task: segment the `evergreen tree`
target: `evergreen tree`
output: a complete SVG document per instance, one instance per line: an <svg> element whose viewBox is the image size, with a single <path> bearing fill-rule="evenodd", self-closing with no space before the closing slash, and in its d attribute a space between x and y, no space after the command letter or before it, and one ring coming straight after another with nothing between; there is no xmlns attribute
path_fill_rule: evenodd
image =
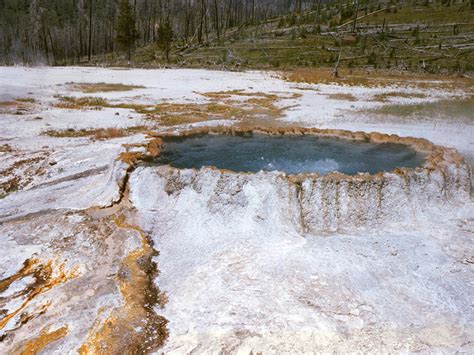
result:
<svg viewBox="0 0 474 355"><path fill-rule="evenodd" d="M123 49L127 51L127 57L130 62L131 56L134 45L139 36L135 26L135 17L133 16L133 12L128 0L121 0L120 4L118 21L117 26L117 42Z"/></svg>
<svg viewBox="0 0 474 355"><path fill-rule="evenodd" d="M158 36L157 41L160 48L161 48L165 55L166 60L169 64L169 54L171 49L171 45L173 38L173 32L172 27L169 21L170 20L168 20L163 23L160 26L158 30Z"/></svg>

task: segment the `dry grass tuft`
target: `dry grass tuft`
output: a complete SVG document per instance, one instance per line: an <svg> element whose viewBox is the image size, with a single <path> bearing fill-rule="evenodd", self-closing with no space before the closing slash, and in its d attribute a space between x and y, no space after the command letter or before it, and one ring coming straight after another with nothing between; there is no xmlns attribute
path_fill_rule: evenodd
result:
<svg viewBox="0 0 474 355"><path fill-rule="evenodd" d="M17 98L15 101L22 103L36 103L36 100L33 98Z"/></svg>
<svg viewBox="0 0 474 355"><path fill-rule="evenodd" d="M44 172L42 165L47 158L45 154L37 153L36 156L28 156L22 157L10 164L2 170L0 170L0 199L3 198L9 194L19 190L27 185L32 181L34 176L42 175ZM14 150L8 145L0 146L0 152L5 153L10 153Z"/></svg>
<svg viewBox="0 0 474 355"><path fill-rule="evenodd" d="M18 102L14 101L0 101L0 107L16 107L18 104Z"/></svg>
<svg viewBox="0 0 474 355"><path fill-rule="evenodd" d="M56 97L61 101L54 107L69 109L98 109L105 108L126 109L133 110L151 120L157 121L162 125L168 126L201 122L211 120L227 120L231 119L246 120L260 118L277 118L281 117L285 109L277 107L276 103L280 100L289 99L295 99L302 96L296 93L287 96L261 92L251 93L245 92L241 90L228 91L203 93L201 95L209 99L208 103L185 104L177 103L163 103L155 105L150 105L127 103L109 103L105 99L98 97L87 97L79 98L63 96ZM79 133L73 136L81 136L81 133ZM83 132L84 136L89 134Z"/></svg>
<svg viewBox="0 0 474 355"><path fill-rule="evenodd" d="M372 97L372 101L385 102L390 101L391 98L425 98L428 96L425 94L421 93L417 93L397 92L386 92L388 93L377 94Z"/></svg>
<svg viewBox="0 0 474 355"><path fill-rule="evenodd" d="M23 115L32 112L34 108L33 104L37 101L32 98L20 98L10 101L0 101L0 114L6 114Z"/></svg>
<svg viewBox="0 0 474 355"><path fill-rule="evenodd" d="M0 146L0 153L8 153L13 152L13 148L9 145L8 144L4 144Z"/></svg>
<svg viewBox="0 0 474 355"><path fill-rule="evenodd" d="M336 93L334 94L329 94L326 96L330 99L336 100L349 101L353 102L357 101L357 98L353 95L349 93Z"/></svg>
<svg viewBox="0 0 474 355"><path fill-rule="evenodd" d="M342 67L339 71L339 76L335 77L332 70L326 69L306 69L302 68L282 73L281 77L286 80L292 82L312 84L336 84L353 86L376 87L385 87L389 84L424 89L443 89L447 90L459 88L468 88L474 86L474 79L465 77L456 78L429 74L403 73L396 73L383 71L371 72L360 70L353 70Z"/></svg>
<svg viewBox="0 0 474 355"><path fill-rule="evenodd" d="M382 117L392 116L407 119L429 117L430 120L439 119L456 120L470 124L472 123L472 110L474 106L474 94L467 97L458 99L443 100L413 104L388 104L378 108L360 111L366 114L370 114Z"/></svg>
<svg viewBox="0 0 474 355"><path fill-rule="evenodd" d="M222 99L231 98L232 96L251 97L258 97L277 98L278 96L274 94L271 94L259 92L246 92L243 90L228 90L230 91L209 92L205 93L201 93L195 92L198 94L205 97L212 99Z"/></svg>
<svg viewBox="0 0 474 355"><path fill-rule="evenodd" d="M346 73L340 70L340 77L335 77L331 70L317 69L297 69L283 74L283 78L288 81L300 83L317 84L343 84L353 86L369 86L369 80L366 74L357 75Z"/></svg>
<svg viewBox="0 0 474 355"><path fill-rule="evenodd" d="M135 127L123 128L111 128L89 129L85 129L77 130L73 129L61 130L49 130L44 132L43 134L51 137L62 138L68 138L89 137L93 140L106 140L111 139L120 138L143 132L147 130L147 127L143 126L133 126Z"/></svg>
<svg viewBox="0 0 474 355"><path fill-rule="evenodd" d="M123 84L105 83L69 83L74 90L82 91L84 93L88 93L111 92L120 92L129 91L137 89L141 89L145 88L144 86L128 85Z"/></svg>
<svg viewBox="0 0 474 355"><path fill-rule="evenodd" d="M275 118L281 116L283 110L276 106L276 102L281 99L294 98L298 96L284 97L273 94L268 94L259 92L255 93L249 93L238 90L228 91L201 93L201 95L209 99L208 103L192 104L168 103L159 104L154 106L145 106L133 107L139 113L146 114L148 119L159 121L160 124L168 126L201 122L211 120L228 120L232 119L245 120L258 117ZM236 95L240 99L235 99Z"/></svg>
<svg viewBox="0 0 474 355"><path fill-rule="evenodd" d="M86 97L78 98L66 96L55 96L61 101L53 106L63 109L89 109L91 108L96 109L100 109L104 107L109 107L108 103L105 99L98 97Z"/></svg>

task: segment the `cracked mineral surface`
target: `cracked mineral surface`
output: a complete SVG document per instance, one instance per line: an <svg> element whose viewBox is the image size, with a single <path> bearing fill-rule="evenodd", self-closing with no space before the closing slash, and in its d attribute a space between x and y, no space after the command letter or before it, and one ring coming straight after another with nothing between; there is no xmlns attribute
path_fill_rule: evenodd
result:
<svg viewBox="0 0 474 355"><path fill-rule="evenodd" d="M410 352L473 353L474 347L474 206L471 195L471 168L474 161L474 117L471 110L443 111L444 103L464 105L472 101L472 85L450 85L440 91L440 83L418 87L408 80L376 87L294 83L274 73L254 72L235 73L198 70L121 70L94 68L0 68L0 353L223 353ZM161 152L164 135L186 135L198 132L236 132L256 128L269 134L302 134L309 131L358 139L403 141L429 154L426 164L418 169L401 169L377 175L287 175L281 172L240 173L212 168L180 169L147 163ZM407 116L399 107L432 107Z"/></svg>

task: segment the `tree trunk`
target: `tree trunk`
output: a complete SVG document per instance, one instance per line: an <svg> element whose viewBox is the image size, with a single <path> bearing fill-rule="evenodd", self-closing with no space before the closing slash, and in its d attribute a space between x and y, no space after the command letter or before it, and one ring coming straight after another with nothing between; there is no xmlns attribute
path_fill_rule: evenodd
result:
<svg viewBox="0 0 474 355"><path fill-rule="evenodd" d="M357 20L358 14L359 4L359 0L356 0L356 5L355 9L354 20L352 29L352 33L355 33L356 31Z"/></svg>
<svg viewBox="0 0 474 355"><path fill-rule="evenodd" d="M334 71L334 75L336 78L339 77L338 66L339 68L340 59L341 55L341 51L339 51L338 57L335 64Z"/></svg>
<svg viewBox="0 0 474 355"><path fill-rule="evenodd" d="M214 15L215 27L217 35L217 39L220 40L220 32L219 17L219 13L218 0L214 0Z"/></svg>
<svg viewBox="0 0 474 355"><path fill-rule="evenodd" d="M200 19L198 31L198 42L201 43L202 43L203 28L204 24L205 10L204 0L201 0L201 6Z"/></svg>
<svg viewBox="0 0 474 355"><path fill-rule="evenodd" d="M321 4L321 0L318 0L317 4L317 8L316 23L319 27L320 24L320 20L321 18L320 16Z"/></svg>
<svg viewBox="0 0 474 355"><path fill-rule="evenodd" d="M255 4L255 0L252 0L252 24L255 24L255 9L256 11Z"/></svg>
<svg viewBox="0 0 474 355"><path fill-rule="evenodd" d="M89 63L91 61L92 45L92 0L89 0L89 30L88 49L88 59Z"/></svg>

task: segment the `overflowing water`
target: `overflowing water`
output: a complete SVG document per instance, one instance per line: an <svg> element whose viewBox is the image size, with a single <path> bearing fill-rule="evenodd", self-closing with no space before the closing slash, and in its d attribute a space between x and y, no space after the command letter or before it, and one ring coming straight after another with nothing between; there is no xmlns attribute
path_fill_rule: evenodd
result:
<svg viewBox="0 0 474 355"><path fill-rule="evenodd" d="M159 165L170 165L177 168L198 168L209 166L240 172L277 171L282 171L289 174L314 173L325 174L336 171L351 175L361 172L375 173L385 171L390 171L398 167L414 168L421 165L425 158L407 145L388 143L379 144L333 138L326 138L311 136L274 136L262 134L254 134L243 136L221 135L204 135L181 138L166 138L164 150L155 162Z"/></svg>

